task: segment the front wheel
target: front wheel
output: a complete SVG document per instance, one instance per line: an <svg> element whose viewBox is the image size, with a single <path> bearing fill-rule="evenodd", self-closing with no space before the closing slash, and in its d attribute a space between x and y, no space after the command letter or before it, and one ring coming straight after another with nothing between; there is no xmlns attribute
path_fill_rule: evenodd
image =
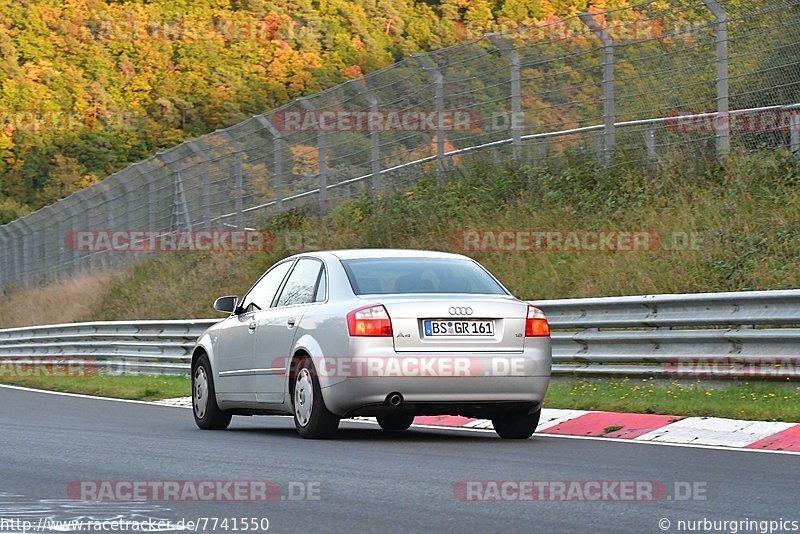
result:
<svg viewBox="0 0 800 534"><path fill-rule="evenodd" d="M217 403L210 364L206 355L202 355L198 360L192 371L192 403L195 422L199 428L206 430L224 430L229 426L231 419L231 414L220 409Z"/></svg>
<svg viewBox="0 0 800 534"><path fill-rule="evenodd" d="M408 429L414 421L414 414L401 414L394 414L379 416L376 418L378 423L382 429L392 431L402 431Z"/></svg>
<svg viewBox="0 0 800 534"><path fill-rule="evenodd" d="M539 423L541 412L541 408L532 414L512 414L500 416L492 418L492 423L496 433L503 439L527 439L531 437Z"/></svg>
<svg viewBox="0 0 800 534"><path fill-rule="evenodd" d="M322 439L334 436L338 428L340 418L329 412L323 400L317 374L312 360L305 356L296 367L296 377L292 399L295 425L300 436L307 439Z"/></svg>

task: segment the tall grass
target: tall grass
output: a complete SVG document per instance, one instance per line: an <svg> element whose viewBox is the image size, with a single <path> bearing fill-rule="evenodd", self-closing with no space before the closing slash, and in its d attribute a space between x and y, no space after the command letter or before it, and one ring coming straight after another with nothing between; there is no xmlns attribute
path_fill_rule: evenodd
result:
<svg viewBox="0 0 800 534"><path fill-rule="evenodd" d="M461 251L455 236L464 229L529 230L611 230L659 232L662 237L694 233L701 239L692 250L652 250L636 252L582 251L501 252L485 251L467 252L493 271L519 298L531 299L657 293L772 289L800 287L800 168L789 152L760 152L733 156L723 165L689 160L659 167L620 164L609 170L577 155L555 167L497 167L481 161L462 168L443 185L424 177L410 189L383 194L377 203L366 197L342 203L323 219L294 211L262 221L261 227L283 235L288 232L305 235L316 248L396 247ZM99 275L87 287L86 306L68 302L81 296L63 292L63 286L14 291L0 303L0 327L58 321L201 317L215 316L210 306L215 297L225 294L242 294L269 265L292 252L280 239L277 248L268 252L228 254L169 254L146 261L111 276ZM16 313L24 305L26 314Z"/></svg>

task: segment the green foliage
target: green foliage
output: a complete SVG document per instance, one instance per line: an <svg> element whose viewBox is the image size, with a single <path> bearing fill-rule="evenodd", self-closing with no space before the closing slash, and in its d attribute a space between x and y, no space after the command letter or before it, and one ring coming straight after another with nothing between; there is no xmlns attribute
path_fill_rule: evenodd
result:
<svg viewBox="0 0 800 534"><path fill-rule="evenodd" d="M412 53L445 47L474 36L475 29L492 27L496 23L531 24L552 13L567 15L576 9L569 1L556 9L549 0L444 0L438 3L424 0L328 0L324 2L257 0L194 3L157 0L149 2L100 0L80 1L34 0L22 3L0 2L0 192L25 210L40 208L159 150L279 106L295 98L325 89L350 77L380 69Z"/></svg>

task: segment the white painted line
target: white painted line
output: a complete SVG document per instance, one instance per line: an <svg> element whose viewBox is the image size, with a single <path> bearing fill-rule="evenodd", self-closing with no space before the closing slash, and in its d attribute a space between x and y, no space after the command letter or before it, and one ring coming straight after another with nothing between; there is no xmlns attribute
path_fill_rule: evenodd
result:
<svg viewBox="0 0 800 534"><path fill-rule="evenodd" d="M183 397L153 401L152 403L157 405L174 407L185 408L192 408L192 398L187 396L188 397Z"/></svg>
<svg viewBox="0 0 800 534"><path fill-rule="evenodd" d="M634 441L666 442L684 444L696 444L735 447L744 447L762 439L783 431L796 425L796 423L749 421L719 418L689 417L637 437Z"/></svg>
<svg viewBox="0 0 800 534"><path fill-rule="evenodd" d="M147 405L157 405L152 401L146 401L123 399L105 397L55 391L45 390L12 385L0 384L0 388L10 389L36 393L52 395L68 396L69 397L117 402ZM173 407L177 407L170 405L163 405L161 406Z"/></svg>

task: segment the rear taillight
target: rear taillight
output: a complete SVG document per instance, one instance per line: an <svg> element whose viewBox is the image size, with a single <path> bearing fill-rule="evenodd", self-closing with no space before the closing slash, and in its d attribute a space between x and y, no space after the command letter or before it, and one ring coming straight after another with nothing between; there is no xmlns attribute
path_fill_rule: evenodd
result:
<svg viewBox="0 0 800 534"><path fill-rule="evenodd" d="M347 316L348 327L350 336L363 337L393 337L392 329L390 317L384 306L379 304L365 307L350 312Z"/></svg>
<svg viewBox="0 0 800 534"><path fill-rule="evenodd" d="M539 309L533 306L529 306L527 314L525 332L525 337L546 337L550 335L550 328L544 313Z"/></svg>

